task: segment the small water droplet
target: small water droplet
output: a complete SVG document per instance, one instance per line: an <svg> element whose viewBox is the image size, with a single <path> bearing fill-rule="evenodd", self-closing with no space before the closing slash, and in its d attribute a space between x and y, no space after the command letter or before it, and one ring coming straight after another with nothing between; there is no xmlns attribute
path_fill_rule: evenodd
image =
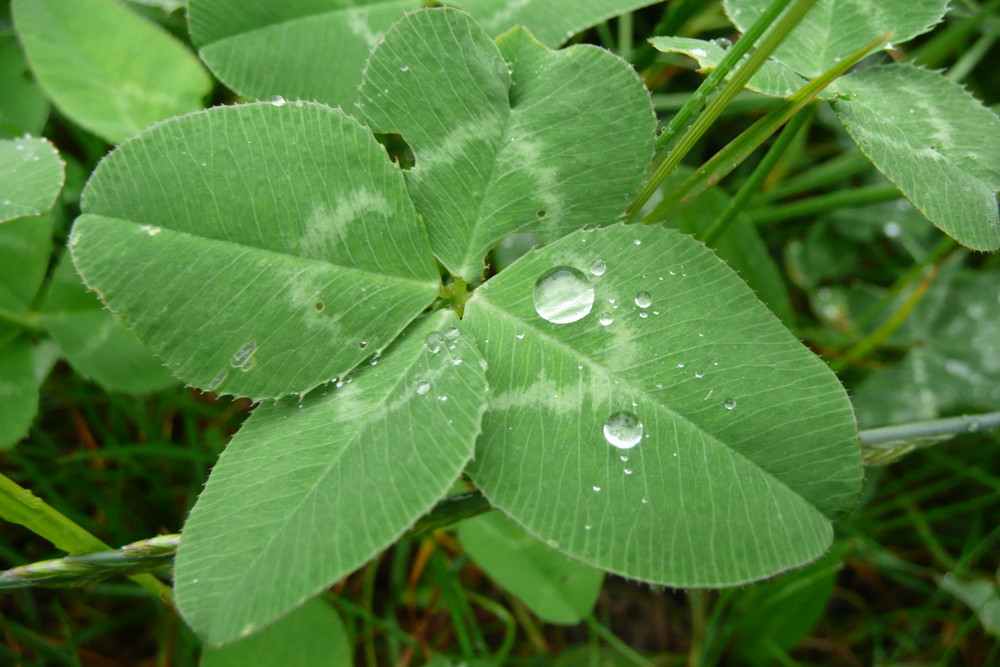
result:
<svg viewBox="0 0 1000 667"><path fill-rule="evenodd" d="M286 101L281 95L275 95L270 98L270 102L273 106L280 107L286 105Z"/></svg>
<svg viewBox="0 0 1000 667"><path fill-rule="evenodd" d="M438 397L437 395L437 400L441 402L446 402L448 399L449 398L445 395L439 395Z"/></svg>
<svg viewBox="0 0 1000 667"><path fill-rule="evenodd" d="M647 311L640 311L639 316L640 318L644 319L648 318L649 315Z"/></svg>
<svg viewBox="0 0 1000 667"><path fill-rule="evenodd" d="M590 531L592 528L592 526L590 525L585 525L584 528L586 531Z"/></svg>
<svg viewBox="0 0 1000 667"><path fill-rule="evenodd" d="M418 383L416 390L418 395L425 395L429 392L431 385L427 382L422 382L424 381Z"/></svg>
<svg viewBox="0 0 1000 667"><path fill-rule="evenodd" d="M363 349L368 346L368 342L363 340L359 342L359 348Z"/></svg>
<svg viewBox="0 0 1000 667"><path fill-rule="evenodd" d="M627 468L627 467L623 469L624 474L627 475L631 475L633 472L631 468Z"/></svg>
<svg viewBox="0 0 1000 667"><path fill-rule="evenodd" d="M452 360L452 365L457 366L461 365L463 362L462 358L457 357Z"/></svg>
<svg viewBox="0 0 1000 667"><path fill-rule="evenodd" d="M601 491L601 487L597 485L595 485L591 487L594 492L599 492Z"/></svg>
<svg viewBox="0 0 1000 667"><path fill-rule="evenodd" d="M611 314L607 312L604 312L599 315L598 322L603 326L607 326L613 323L613 318Z"/></svg>
<svg viewBox="0 0 1000 667"><path fill-rule="evenodd" d="M408 64L403 63L399 65L400 72L401 71L406 72L410 69Z"/></svg>
<svg viewBox="0 0 1000 667"><path fill-rule="evenodd" d="M600 276L604 274L606 270L606 264L603 260L599 259L595 259L590 266L590 272L596 276Z"/></svg>
<svg viewBox="0 0 1000 667"><path fill-rule="evenodd" d="M547 541L546 539L546 544L551 548L556 549L559 547L559 543L557 541L552 539L548 539Z"/></svg>
<svg viewBox="0 0 1000 667"><path fill-rule="evenodd" d="M694 377L698 379L700 379L704 378L704 372L699 370L694 373Z"/></svg>
<svg viewBox="0 0 1000 667"><path fill-rule="evenodd" d="M450 341L456 340L460 336L460 331L456 328L451 328L446 330L444 334L444 338Z"/></svg>
<svg viewBox="0 0 1000 667"><path fill-rule="evenodd" d="M649 500L645 497L644 496L641 500L641 503L644 504L648 504Z"/></svg>
<svg viewBox="0 0 1000 667"><path fill-rule="evenodd" d="M637 293L634 300L636 305L642 308L648 308L651 304L651 296L646 292L642 291Z"/></svg>
<svg viewBox="0 0 1000 667"><path fill-rule="evenodd" d="M639 239L634 239L633 244L639 246L637 245L641 245L642 241Z"/></svg>
<svg viewBox="0 0 1000 667"><path fill-rule="evenodd" d="M736 399L731 398L724 401L724 407L728 410L734 410L737 405Z"/></svg>
<svg viewBox="0 0 1000 667"><path fill-rule="evenodd" d="M657 382L655 385L655 388L658 389L663 389L665 385L661 382Z"/></svg>
<svg viewBox="0 0 1000 667"><path fill-rule="evenodd" d="M621 449L629 449L637 445L642 438L644 425L635 414L625 411L620 411L609 416L604 425L603 430L604 435L609 444Z"/></svg>
<svg viewBox="0 0 1000 667"><path fill-rule="evenodd" d="M557 324L576 322L591 312L595 298L594 289L582 272L573 267L556 267L542 276L536 283L533 293L533 301L537 314L547 321Z"/></svg>
<svg viewBox="0 0 1000 667"><path fill-rule="evenodd" d="M425 340L425 348L433 354L437 354L443 348L443 338L440 333L435 331L428 334Z"/></svg>
<svg viewBox="0 0 1000 667"><path fill-rule="evenodd" d="M675 366L679 369L681 369L685 368L685 364L683 363L679 363Z"/></svg>
<svg viewBox="0 0 1000 667"><path fill-rule="evenodd" d="M626 455L622 455L621 454L620 459L623 462L627 462L629 459L630 458Z"/></svg>
<svg viewBox="0 0 1000 667"><path fill-rule="evenodd" d="M515 335L517 340L521 340L524 338L524 334L523 333L519 333Z"/></svg>

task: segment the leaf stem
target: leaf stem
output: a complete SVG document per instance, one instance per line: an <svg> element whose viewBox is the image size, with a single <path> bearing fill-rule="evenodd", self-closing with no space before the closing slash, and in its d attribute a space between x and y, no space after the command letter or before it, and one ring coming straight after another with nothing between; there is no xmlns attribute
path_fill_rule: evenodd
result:
<svg viewBox="0 0 1000 667"><path fill-rule="evenodd" d="M688 153L735 96L743 90L744 86L817 0L798 0L772 29L754 52L727 84L724 79L742 60L755 43L789 4L792 0L772 0L764 12L736 42L669 123L657 140L657 166L626 211L627 218L634 218L667 177ZM687 127L692 117L708 101L707 107L694 123ZM686 130L670 151L665 151L667 147L686 126ZM709 102L709 96L722 86L717 96Z"/></svg>
<svg viewBox="0 0 1000 667"><path fill-rule="evenodd" d="M744 210L752 197L758 193L763 183L811 116L811 112L803 110L794 116L757 166L713 224L704 234L703 242L710 247L714 247L717 240L727 229L740 212Z"/></svg>
<svg viewBox="0 0 1000 667"><path fill-rule="evenodd" d="M0 307L0 323L9 324L26 331L30 333L43 333L44 329L40 323L39 314L29 311L22 313L17 313Z"/></svg>
<svg viewBox="0 0 1000 667"><path fill-rule="evenodd" d="M863 446L870 446L893 441L916 439L936 436L951 435L968 432L976 432L1000 428L1000 412L987 413L924 421L864 430L860 431L860 441Z"/></svg>
<svg viewBox="0 0 1000 667"><path fill-rule="evenodd" d="M67 517L50 506L31 492L0 473L0 518L23 526L52 543L58 549L71 553L91 552L109 549L107 545ZM172 604L170 589L158 579L149 574L138 574L131 577L134 581L168 605Z"/></svg>
<svg viewBox="0 0 1000 667"><path fill-rule="evenodd" d="M823 187L827 185L841 181L871 169L872 165L866 156L857 152L839 156L809 169L766 192L761 194L754 203L764 204L773 201L786 198Z"/></svg>

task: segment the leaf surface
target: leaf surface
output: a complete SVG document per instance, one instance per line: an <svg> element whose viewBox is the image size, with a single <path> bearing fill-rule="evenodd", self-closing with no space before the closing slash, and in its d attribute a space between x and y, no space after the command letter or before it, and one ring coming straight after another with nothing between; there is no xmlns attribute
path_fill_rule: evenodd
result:
<svg viewBox="0 0 1000 667"><path fill-rule="evenodd" d="M50 215L38 218L30 217L17 219L0 226L0 295L0 307L20 313L30 308L43 282L52 252L52 242L53 224Z"/></svg>
<svg viewBox="0 0 1000 667"><path fill-rule="evenodd" d="M747 286L701 244L672 230L649 226L616 226L591 232L579 231L526 256L479 288L466 305L465 325L477 338L488 364L491 397L470 475L490 500L539 538L582 561L632 578L679 587L733 585L765 577L816 558L831 544L831 520L853 505L863 472L850 404L836 377L759 303ZM592 309L576 321L558 324L539 313L580 313L588 300L568 289L551 292L545 288L554 268L581 275L594 289ZM562 302L563 309L552 307L550 295Z"/></svg>
<svg viewBox="0 0 1000 667"><path fill-rule="evenodd" d="M947 9L948 0L879 0L875 2L859 2L855 0L818 0L815 5L775 51L773 57L807 78L815 78L875 39L891 31L893 43L902 43L928 31L941 20ZM735 25L744 33L769 5L769 0L724 0L724 9Z"/></svg>
<svg viewBox="0 0 1000 667"><path fill-rule="evenodd" d="M979 250L995 250L1000 247L1000 118L959 86L938 73L907 65L870 67L850 74L840 80L840 89L851 97L836 100L834 107L849 134L875 166L937 227L967 247Z"/></svg>
<svg viewBox="0 0 1000 667"><path fill-rule="evenodd" d="M62 354L78 373L95 381L107 390L143 393L159 390L177 382L168 370L123 322L105 309L95 295L87 292L73 268L68 254L64 254L60 259L52 276L49 291L42 306L42 324L57 343Z"/></svg>
<svg viewBox="0 0 1000 667"><path fill-rule="evenodd" d="M11 139L0 139L0 222L26 216L37 216L47 211L53 206L64 181L64 164L54 146L44 138L30 137L19 137Z"/></svg>
<svg viewBox="0 0 1000 667"><path fill-rule="evenodd" d="M233 644L220 648L207 648L202 651L201 667L286 667L298 665L347 665L351 663L352 648L340 617L330 604L319 598L313 598L265 630Z"/></svg>
<svg viewBox="0 0 1000 667"><path fill-rule="evenodd" d="M316 390L299 402L292 398L258 407L222 454L184 529L176 567L176 591L179 608L192 627L211 645L227 643L261 628L366 562L398 537L448 491L471 456L485 405L486 386L479 353L451 311L438 311L419 321L374 366L364 365L352 381Z"/></svg>
<svg viewBox="0 0 1000 667"><path fill-rule="evenodd" d="M73 121L110 142L117 143L160 120L200 108L203 99L211 90L211 79L199 62L178 40L157 25L147 21L122 5L110 0L15 0L12 5L16 29L38 81L55 105Z"/></svg>
<svg viewBox="0 0 1000 667"><path fill-rule="evenodd" d="M389 342L434 299L439 281L424 231L406 193L401 174L368 131L343 113L318 104L297 102L281 106L263 103L214 108L163 123L119 147L100 164L83 192L83 214L74 224L70 245L76 267L90 287L135 330L183 381L198 388L258 399L305 391L346 372Z"/></svg>
<svg viewBox="0 0 1000 667"><path fill-rule="evenodd" d="M200 55L217 76L231 88L247 96L263 100L278 94L290 99L309 99L346 107L357 99L357 88L366 59L382 34L407 11L417 10L425 4L416 0L223 0L189 0L191 36L200 49ZM460 0L451 4L467 11L494 37L519 24L527 26L548 46L556 47L571 35L618 14L653 3L648 0ZM324 76L316 76L316 63L324 63Z"/></svg>
<svg viewBox="0 0 1000 667"><path fill-rule="evenodd" d="M604 576L602 572L565 556L528 533L516 523L498 512L493 511L465 521L459 525L458 536L463 547L472 559L503 588L519 597L539 618L548 623L575 625L591 613L600 591Z"/></svg>
<svg viewBox="0 0 1000 667"><path fill-rule="evenodd" d="M414 152L416 165L405 172L409 193L427 225L436 257L453 273L469 281L481 280L486 252L510 233L530 231L549 241L585 225L606 225L619 219L652 154L654 123L649 97L635 73L622 59L594 46L577 46L553 52L534 40L524 29L517 29L499 39L497 46L466 14L448 9L417 11L395 25L373 53L361 87L361 110L367 123L377 131L400 132Z"/></svg>

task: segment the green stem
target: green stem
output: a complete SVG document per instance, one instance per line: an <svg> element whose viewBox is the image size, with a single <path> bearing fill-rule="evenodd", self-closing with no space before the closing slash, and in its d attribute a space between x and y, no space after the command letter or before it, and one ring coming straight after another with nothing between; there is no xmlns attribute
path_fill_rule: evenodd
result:
<svg viewBox="0 0 1000 667"><path fill-rule="evenodd" d="M829 84L886 41L888 34L880 37L866 45L819 77L809 82L795 94L755 123L720 151L676 188L667 194L664 198L643 220L650 222L663 219L666 212L724 178L772 134L809 103Z"/></svg>
<svg viewBox="0 0 1000 667"><path fill-rule="evenodd" d="M870 446L888 442L899 441L971 432L976 432L1000 428L1000 412L988 413L917 422L899 425L862 430L859 435L862 446Z"/></svg>
<svg viewBox="0 0 1000 667"><path fill-rule="evenodd" d="M745 217L755 224L773 223L801 217L806 217L841 209L861 206L899 199L903 196L895 186L883 186L879 185L845 190L817 196L781 205L758 208L745 213Z"/></svg>
<svg viewBox="0 0 1000 667"><path fill-rule="evenodd" d="M812 191L831 184L840 182L860 173L871 170L872 164L865 155L858 153L852 153L836 157L822 164L812 167L798 175L789 179L784 183L762 194L755 200L754 204L762 204Z"/></svg>
<svg viewBox="0 0 1000 667"><path fill-rule="evenodd" d="M181 540L180 534L162 535L111 550L104 543L15 483L0 474L0 518L23 525L72 555L58 559L37 562L0 572L0 591L33 586L55 586L82 585L120 574L130 575L169 567ZM443 499L426 515L417 521L410 532L410 536L440 529L490 510L490 504L478 490L450 495ZM153 592L161 594L165 588L160 581L148 575L140 575L145 582L149 577L160 585Z"/></svg>
<svg viewBox="0 0 1000 667"><path fill-rule="evenodd" d="M8 324L24 330L30 333L41 333L45 331L40 322L40 318L38 314L30 311L22 313L17 313L0 307L0 323Z"/></svg>
<svg viewBox="0 0 1000 667"><path fill-rule="evenodd" d="M627 217L634 218L667 177L697 142L756 71L763 65L767 58L802 18L816 0L798 0L772 29L764 40L728 83L724 85L725 77L741 62L743 57L791 1L789 0L773 0L764 12L731 48L675 116L657 139L658 165L626 211ZM680 137L670 151L664 154L664 150L708 99L721 85L723 87L698 118Z"/></svg>
<svg viewBox="0 0 1000 667"><path fill-rule="evenodd" d="M631 61L633 54L632 46L633 40L633 16L630 12L621 15L617 17L617 32L618 54L621 58L627 61Z"/></svg>
<svg viewBox="0 0 1000 667"><path fill-rule="evenodd" d="M589 615L585 620L590 630L598 636L627 660L637 665L644 666L649 665L650 661L630 647L623 641L614 634L611 630L601 623L593 616L593 615Z"/></svg>
<svg viewBox="0 0 1000 667"><path fill-rule="evenodd" d="M696 589L687 590L687 595L691 609L692 625L692 633L690 650L688 656L688 667L697 667L701 666L702 646L706 624L706 601L704 592Z"/></svg>
<svg viewBox="0 0 1000 667"><path fill-rule="evenodd" d="M27 489L20 486L5 476L0 474L0 519L21 525L50 542L59 549L71 553L91 552L109 549L107 545L67 517L50 506ZM168 587L150 574L138 574L131 577L136 583L155 595L167 604L171 604L171 595Z"/></svg>
<svg viewBox="0 0 1000 667"><path fill-rule="evenodd" d="M767 153L725 208L712 226L704 233L703 242L710 247L714 247L717 240L728 228L740 211L744 210L752 197L757 194L766 178L784 154L812 114L804 110L794 116L778 137Z"/></svg>

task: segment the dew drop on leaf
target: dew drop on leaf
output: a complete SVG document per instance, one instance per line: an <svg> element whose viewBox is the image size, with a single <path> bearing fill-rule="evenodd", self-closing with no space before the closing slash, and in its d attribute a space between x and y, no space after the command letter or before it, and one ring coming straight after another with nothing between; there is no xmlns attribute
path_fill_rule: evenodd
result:
<svg viewBox="0 0 1000 667"><path fill-rule="evenodd" d="M273 106L280 107L285 105L286 101L281 95L276 95L271 97L270 101Z"/></svg>
<svg viewBox="0 0 1000 667"><path fill-rule="evenodd" d="M443 338L439 332L430 332L425 339L425 348L433 354L437 354L443 348Z"/></svg>
<svg viewBox="0 0 1000 667"><path fill-rule="evenodd" d="M736 399L731 398L724 401L724 407L728 410L734 410L737 405Z"/></svg>
<svg viewBox="0 0 1000 667"><path fill-rule="evenodd" d="M590 272L596 276L600 276L604 274L606 270L606 264L603 260L599 259L595 259L590 266Z"/></svg>
<svg viewBox="0 0 1000 667"><path fill-rule="evenodd" d="M637 416L630 412L620 411L609 416L604 425L603 430L604 435L609 444L621 449L630 449L639 443L643 435L643 425Z"/></svg>
<svg viewBox="0 0 1000 667"><path fill-rule="evenodd" d="M603 326L607 326L613 323L613 318L610 313L604 312L599 315L598 322Z"/></svg>
<svg viewBox="0 0 1000 667"><path fill-rule="evenodd" d="M425 395L429 392L430 388L430 383L422 381L418 383L416 390L418 395Z"/></svg>
<svg viewBox="0 0 1000 667"><path fill-rule="evenodd" d="M594 289L582 272L572 267L557 267L542 276L536 283L533 293L533 301L536 311L543 319L556 324L576 322L591 312L595 297Z"/></svg>
<svg viewBox="0 0 1000 667"><path fill-rule="evenodd" d="M635 299L635 304L641 308L646 308L650 306L652 301L650 296L648 292L643 291L636 294Z"/></svg>

